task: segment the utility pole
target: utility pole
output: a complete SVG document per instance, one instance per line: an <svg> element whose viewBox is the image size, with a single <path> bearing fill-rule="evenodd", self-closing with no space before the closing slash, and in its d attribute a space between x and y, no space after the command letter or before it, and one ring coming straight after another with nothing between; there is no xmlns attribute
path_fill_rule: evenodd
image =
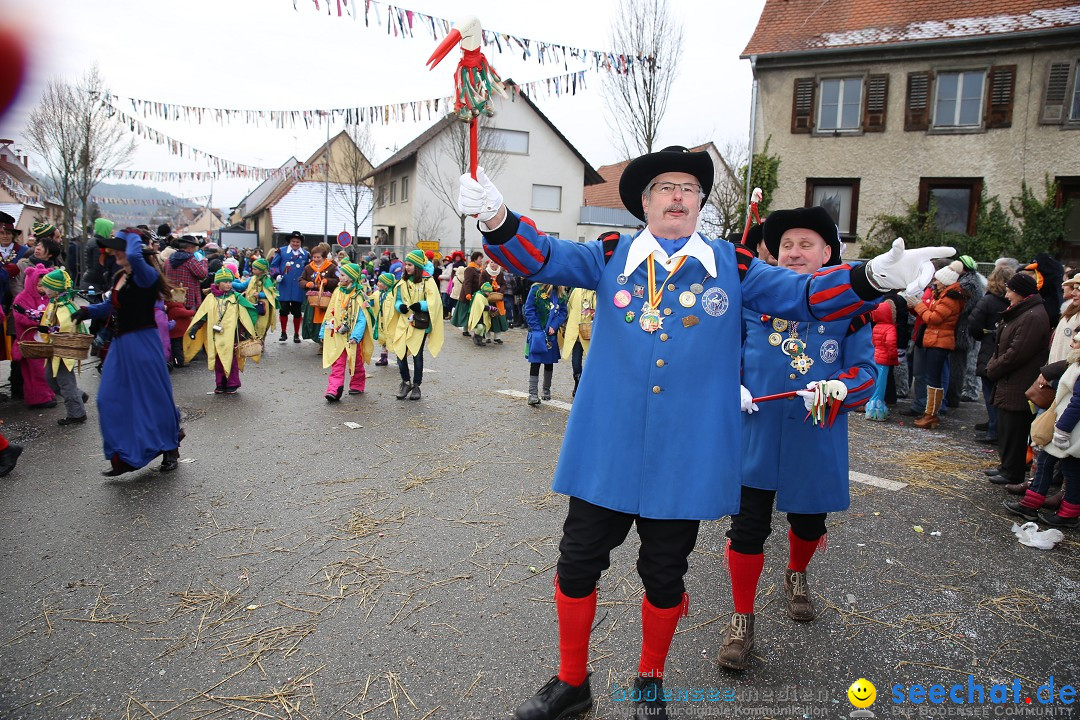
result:
<svg viewBox="0 0 1080 720"><path fill-rule="evenodd" d="M329 152L330 144L330 114L326 113L327 130L325 150L324 151L325 162L324 173L324 237L323 242L329 245L328 230L328 220L329 176L330 156Z"/></svg>

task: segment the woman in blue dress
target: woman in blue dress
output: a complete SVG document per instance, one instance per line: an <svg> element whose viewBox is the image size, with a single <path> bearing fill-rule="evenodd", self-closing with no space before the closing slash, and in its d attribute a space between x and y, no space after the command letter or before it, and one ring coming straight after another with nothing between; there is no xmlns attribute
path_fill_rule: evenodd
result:
<svg viewBox="0 0 1080 720"><path fill-rule="evenodd" d="M542 397L538 393L540 365L544 365L544 376L542 399L549 400L554 363L558 363L560 356L560 347L556 334L567 318L566 297L563 288L547 284L533 284L522 309L529 330L526 348L526 357L530 363L529 391L528 404L534 406L540 404Z"/></svg>

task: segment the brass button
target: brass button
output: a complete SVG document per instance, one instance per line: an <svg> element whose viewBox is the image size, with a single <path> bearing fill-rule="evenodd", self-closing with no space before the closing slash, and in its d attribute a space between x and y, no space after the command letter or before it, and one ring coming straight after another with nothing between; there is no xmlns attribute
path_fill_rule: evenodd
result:
<svg viewBox="0 0 1080 720"><path fill-rule="evenodd" d="M796 379L796 375L793 373L789 375L789 379L794 380Z"/></svg>
<svg viewBox="0 0 1080 720"><path fill-rule="evenodd" d="M675 290L675 286L672 282L671 284L668 284L667 288L669 291L673 291Z"/></svg>
<svg viewBox="0 0 1080 720"><path fill-rule="evenodd" d="M661 391L661 387L659 386L653 386L652 391L655 394L659 394Z"/></svg>
<svg viewBox="0 0 1080 720"><path fill-rule="evenodd" d="M668 334L665 333L661 333L660 338L661 342L666 342L669 338Z"/></svg>
<svg viewBox="0 0 1080 720"><path fill-rule="evenodd" d="M664 367L666 362L662 359L658 359L656 362L656 366L660 368Z"/></svg>
<svg viewBox="0 0 1080 720"><path fill-rule="evenodd" d="M670 316L672 313L672 309L670 308L665 308L663 312L664 316Z"/></svg>

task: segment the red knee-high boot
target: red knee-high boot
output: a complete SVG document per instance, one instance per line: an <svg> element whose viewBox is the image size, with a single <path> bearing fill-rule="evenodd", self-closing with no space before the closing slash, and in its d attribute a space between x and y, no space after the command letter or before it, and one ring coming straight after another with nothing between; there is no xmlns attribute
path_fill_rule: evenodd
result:
<svg viewBox="0 0 1080 720"><path fill-rule="evenodd" d="M638 673L639 677L663 678L664 668L671 642L680 618L688 615L688 595L684 592L682 601L674 607L661 609L651 604L645 596L642 600L641 610L642 616L642 646Z"/></svg>
<svg viewBox="0 0 1080 720"><path fill-rule="evenodd" d="M813 540L806 540L798 537L790 527L788 531L789 545L789 562L788 569L797 572L805 572L808 565L819 545L824 545L826 536Z"/></svg>
<svg viewBox="0 0 1080 720"><path fill-rule="evenodd" d="M559 679L573 686L580 686L587 677L587 667L590 632L595 615L597 596L595 588L591 594L583 598L571 598L563 594L556 581L555 596L559 627L560 665L558 675Z"/></svg>
<svg viewBox="0 0 1080 720"><path fill-rule="evenodd" d="M749 614L754 612L754 604L757 587L763 567L764 559L763 553L753 554L744 554L731 550L729 545L727 552L729 571L732 584L732 592L734 604L734 612L742 614Z"/></svg>
<svg viewBox="0 0 1080 720"><path fill-rule="evenodd" d="M293 331L294 337L298 338L300 335L300 327L301 329L302 318L294 316L293 319Z"/></svg>

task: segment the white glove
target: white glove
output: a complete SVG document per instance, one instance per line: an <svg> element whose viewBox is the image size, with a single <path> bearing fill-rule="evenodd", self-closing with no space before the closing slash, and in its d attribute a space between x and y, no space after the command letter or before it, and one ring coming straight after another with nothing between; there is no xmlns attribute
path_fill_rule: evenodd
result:
<svg viewBox="0 0 1080 720"><path fill-rule="evenodd" d="M1068 433L1055 427L1052 441L1054 446L1061 449L1067 449L1070 445L1071 437L1071 433Z"/></svg>
<svg viewBox="0 0 1080 720"><path fill-rule="evenodd" d="M797 391L797 395L803 398L806 410L810 411L818 399L835 399L842 402L846 398L847 388L843 382L838 380L826 380L822 381L812 381L807 384L806 389Z"/></svg>
<svg viewBox="0 0 1080 720"><path fill-rule="evenodd" d="M905 290L910 296L918 293L930 283L935 271L931 259L949 257L955 254L955 248L944 246L938 246L906 250L903 238L898 238L893 242L891 250L870 260L868 264L868 278L873 286L880 291L894 290Z"/></svg>
<svg viewBox="0 0 1080 720"><path fill-rule="evenodd" d="M481 221L486 222L494 218L503 204L503 198L501 193L487 177L482 167L477 167L477 177L475 181L467 172L459 178L458 209L462 214L475 216Z"/></svg>
<svg viewBox="0 0 1080 720"><path fill-rule="evenodd" d="M753 403L753 394L744 386L740 385L740 399L741 411L751 414L759 409L757 404Z"/></svg>

